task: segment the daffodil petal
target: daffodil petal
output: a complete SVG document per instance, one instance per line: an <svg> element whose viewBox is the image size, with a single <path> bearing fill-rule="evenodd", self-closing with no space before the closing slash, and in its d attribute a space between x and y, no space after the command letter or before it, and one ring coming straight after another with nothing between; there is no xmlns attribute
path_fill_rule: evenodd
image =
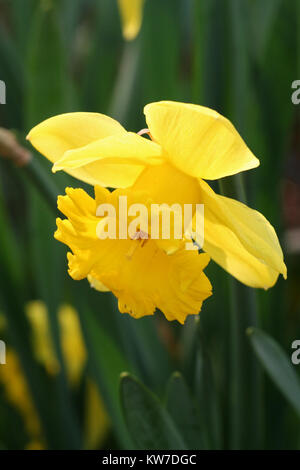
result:
<svg viewBox="0 0 300 470"><path fill-rule="evenodd" d="M126 130L115 120L102 114L94 113L76 112L72 113L63 114L52 117L35 126L29 133L27 138L38 151L53 163L60 159L66 151L86 146L96 140L103 139L111 135L126 134ZM92 174L82 168L67 171L73 176L90 184L96 184L97 181ZM111 173L115 168L107 167L103 173ZM123 178L125 180L126 174Z"/></svg>
<svg viewBox="0 0 300 470"><path fill-rule="evenodd" d="M93 142L83 147L65 152L62 158L55 162L53 167L53 171L63 170L67 171L80 168L89 171L89 165L92 165L92 173L95 179L103 182L103 176L102 171L103 165L110 164L115 165L115 169L119 168L119 173L122 174L122 165L152 165L159 164L163 162L161 147L155 143L134 133L128 132L111 136ZM103 186L109 186L116 187L116 185L111 179Z"/></svg>
<svg viewBox="0 0 300 470"><path fill-rule="evenodd" d="M274 229L264 216L258 212L235 200L215 194L208 184L200 180L200 185L202 193L202 201L204 205L204 244L203 249L219 264L232 275L245 284L252 287L268 288L274 285L280 273L286 278L286 267L284 263L282 251Z"/></svg>
<svg viewBox="0 0 300 470"><path fill-rule="evenodd" d="M140 31L142 20L142 16L144 0L118 0L122 23L122 29L124 38L129 41L134 39Z"/></svg>
<svg viewBox="0 0 300 470"><path fill-rule="evenodd" d="M110 290L110 289L106 287L103 283L92 276L90 275L87 276L87 277L91 287L101 292L109 292Z"/></svg>
<svg viewBox="0 0 300 470"><path fill-rule="evenodd" d="M54 163L62 157L66 151L82 147L96 140L102 139L111 135L126 133L126 130L115 120L103 114L83 112L77 112L58 115L50 118L42 122L33 128L29 133L27 138L36 149L47 158Z"/></svg>
<svg viewBox="0 0 300 470"><path fill-rule="evenodd" d="M146 119L152 138L159 143L167 154L171 163L184 172L192 176L212 180L227 176L259 166L259 160L254 156L229 120L212 110L203 106L167 101L163 101L146 105L144 109Z"/></svg>
<svg viewBox="0 0 300 470"><path fill-rule="evenodd" d="M105 163L95 162L75 170L66 170L66 172L76 177L82 181L94 186L99 185L112 188L126 188L133 185L145 167L143 165L123 163Z"/></svg>

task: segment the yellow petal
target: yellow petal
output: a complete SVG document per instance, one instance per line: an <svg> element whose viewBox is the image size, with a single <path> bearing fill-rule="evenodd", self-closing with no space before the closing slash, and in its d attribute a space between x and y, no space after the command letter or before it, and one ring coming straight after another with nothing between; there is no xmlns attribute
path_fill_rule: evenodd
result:
<svg viewBox="0 0 300 470"><path fill-rule="evenodd" d="M63 355L66 366L67 375L69 380L72 385L76 386L80 381L85 364L86 363L87 353L81 330L78 314L72 306L64 303L60 308L58 313L58 317L60 329L61 342Z"/></svg>
<svg viewBox="0 0 300 470"><path fill-rule="evenodd" d="M83 147L65 152L62 158L57 161L53 167L53 171L63 170L68 171L81 168L91 175L98 184L109 187L116 187L131 186L143 169L143 165L156 165L163 162L161 147L155 143L134 133L126 132L124 133L107 137L103 139L97 140ZM130 178L130 174L124 172L124 166L127 168L133 167L132 180ZM112 170L110 173L107 171L107 163ZM106 169L106 173L103 172L103 168ZM121 184L124 179L124 184Z"/></svg>
<svg viewBox="0 0 300 470"><path fill-rule="evenodd" d="M171 163L184 172L192 176L213 180L253 168L259 165L259 161L248 148L232 124L225 118L216 112L208 108L191 104L163 101L146 105L144 111L146 119L152 138L159 143L167 154Z"/></svg>
<svg viewBox="0 0 300 470"><path fill-rule="evenodd" d="M132 188L135 191L143 191L148 193L153 202L161 204L163 203L170 204L176 203L181 205L190 203L191 204L201 203L201 192L199 186L198 180L187 175L172 165L166 163L156 166L150 166L146 167L134 184Z"/></svg>
<svg viewBox="0 0 300 470"><path fill-rule="evenodd" d="M258 212L235 200L215 194L208 184L200 180L200 185L202 192L202 201L204 205L204 244L203 249L221 266L240 281L249 286L254 287L268 288L274 285L280 273L286 278L286 267L284 263L282 251L274 229L263 215Z"/></svg>
<svg viewBox="0 0 300 470"><path fill-rule="evenodd" d="M161 147L155 143L134 133L128 132L123 134L107 137L103 139L97 140L83 147L65 152L63 156L60 160L56 161L53 167L53 171L72 169L81 167L89 164L98 162L102 164L106 162L114 163L143 164L159 164L163 162Z"/></svg>
<svg viewBox="0 0 300 470"><path fill-rule="evenodd" d="M102 448L110 428L110 420L105 407L102 397L100 396L98 388L94 382L87 376L86 385L85 402L84 406L85 410L84 415L84 435L85 449L89 450Z"/></svg>
<svg viewBox="0 0 300 470"><path fill-rule="evenodd" d="M96 187L96 202L82 190L69 189L66 196L59 198L59 209L67 216L69 220L58 220L58 229L54 237L71 247L72 253L68 253L69 267L69 273L75 279L87 278L98 281L100 287L104 286L112 291L118 299L120 311L129 313L136 318L153 314L157 308L161 310L169 320L176 320L183 323L187 315L199 313L203 301L211 295L211 286L203 271L209 260L209 256L195 251L187 251L182 247L170 256L153 240L149 239L144 241L133 239L110 239L100 240L97 236L97 225L101 219L96 216L96 207L101 201L102 196L105 203L110 200L118 212L118 194L125 194L117 190L112 193ZM137 196L135 191L133 197Z"/></svg>
<svg viewBox="0 0 300 470"><path fill-rule="evenodd" d="M58 374L60 370L60 365L56 355L51 333L49 321L49 316L45 302L38 301L31 301L26 304L25 309L26 314L30 322L32 329L32 336L34 353L36 358L45 368L49 374L54 375Z"/></svg>
<svg viewBox="0 0 300 470"><path fill-rule="evenodd" d="M41 426L27 382L18 357L14 350L8 348L6 354L6 365L1 367L0 384L8 400L18 411L22 417L28 434L34 438L39 438L41 434Z"/></svg>
<svg viewBox="0 0 300 470"><path fill-rule="evenodd" d="M144 0L118 0L121 17L122 23L122 29L124 38L129 41L134 39L140 31L142 20L142 14L143 10Z"/></svg>
<svg viewBox="0 0 300 470"><path fill-rule="evenodd" d="M70 113L53 117L41 123L31 130L27 137L36 149L54 163L53 171L62 170L83 181L93 185L101 185L111 187L129 187L134 183L146 165L159 164L162 160L162 151L160 146L149 140L133 133L129 133L116 121L104 115L95 113Z"/></svg>
<svg viewBox="0 0 300 470"><path fill-rule="evenodd" d="M29 133L27 138L36 149L53 163L60 159L66 151L73 149L82 147L96 140L102 139L111 135L126 133L125 129L115 120L105 115L96 113L75 112L71 113L63 114L52 117L42 122L33 128Z"/></svg>
<svg viewBox="0 0 300 470"><path fill-rule="evenodd" d="M102 114L92 113L76 112L55 116L44 121L33 128L29 133L27 138L38 151L53 163L62 158L66 151L82 147L87 145L96 140L103 139L109 136L119 134L126 133L125 129L118 122L111 118ZM67 171L73 176L90 184L96 184L97 182L92 172L91 173L81 168ZM104 178L115 170L115 165L109 166L103 169L103 176ZM131 181L132 174L139 174L130 169L129 173ZM126 178L126 167L125 174L121 179Z"/></svg>
<svg viewBox="0 0 300 470"><path fill-rule="evenodd" d="M90 275L88 275L87 278L89 282L91 287L99 291L100 292L109 292L110 290L100 281L95 278L94 278Z"/></svg>
<svg viewBox="0 0 300 470"><path fill-rule="evenodd" d="M67 170L65 171L82 181L94 186L99 185L112 188L126 188L132 186L139 176L145 167L143 165L123 163L103 163L100 165L98 161L77 169Z"/></svg>

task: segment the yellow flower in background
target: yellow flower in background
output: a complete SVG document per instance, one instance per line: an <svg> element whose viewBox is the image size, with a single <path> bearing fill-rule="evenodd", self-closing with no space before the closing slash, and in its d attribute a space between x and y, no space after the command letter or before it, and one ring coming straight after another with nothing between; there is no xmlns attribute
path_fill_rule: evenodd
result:
<svg viewBox="0 0 300 470"><path fill-rule="evenodd" d="M39 418L17 354L9 347L6 353L6 366L0 368L0 384L3 388L7 399L19 412L24 421L30 440L24 449L31 450L41 450L46 447ZM65 362L69 383L74 386L79 384L87 358L87 353L77 312L71 305L65 304L60 307L58 313L62 350ZM25 307L26 314L32 327L33 352L37 361L44 366L46 371L51 375L57 374L59 370L59 363L56 357L50 330L47 308L43 301L30 301ZM84 405L84 424L83 435L86 449L95 449L101 446L110 428L110 421L103 402L96 385L88 376L85 384ZM5 316L0 315L1 322L0 331L6 330Z"/></svg>
<svg viewBox="0 0 300 470"><path fill-rule="evenodd" d="M133 192L142 191L148 194L149 199L157 203L204 203L204 250L227 271L248 286L268 288L274 285L280 273L286 278L286 268L279 242L273 227L260 213L235 200L216 194L204 180L214 180L256 167L260 162L248 148L232 124L225 118L211 109L191 104L164 101L147 105L144 110L151 140L126 131L119 123L104 115L93 113L71 113L50 118L33 128L27 137L34 147L54 163L53 171L63 170L90 184L116 188L129 188ZM68 203L77 214L91 209L83 208L85 202ZM69 233L76 236L76 231L69 225Z"/></svg>
<svg viewBox="0 0 300 470"><path fill-rule="evenodd" d="M129 41L133 40L138 34L140 30L142 22L143 9L144 5L144 0L118 0L118 3L121 17L122 25L122 29L124 38Z"/></svg>
<svg viewBox="0 0 300 470"><path fill-rule="evenodd" d="M87 354L81 330L77 312L72 306L65 304L60 307L58 313L58 318L60 329L60 335L62 351L67 373L68 379L71 385L78 385L87 359ZM44 302L38 300L29 302L25 307L25 311L32 328L32 336L34 352L37 359L45 368L50 375L54 375L60 372L60 366L56 355L51 333L47 308Z"/></svg>
<svg viewBox="0 0 300 470"><path fill-rule="evenodd" d="M77 385L81 378L84 366L85 366L87 358L87 353L81 330L80 324L77 312L72 306L65 304L60 307L58 314L62 347L62 351L66 366L66 370L69 381L72 385Z"/></svg>
<svg viewBox="0 0 300 470"><path fill-rule="evenodd" d="M26 445L25 450L45 450L45 448L43 444L40 441L36 440L32 440Z"/></svg>
<svg viewBox="0 0 300 470"><path fill-rule="evenodd" d="M85 411L84 416L85 420L84 427L84 437L85 449L91 450L99 448L99 444L103 443L106 437L110 427L110 421L103 402L96 385L91 379L87 379L85 399Z"/></svg>
<svg viewBox="0 0 300 470"><path fill-rule="evenodd" d="M95 199L91 198L86 192L81 189L66 188L66 196L58 196L58 208L68 218L63 220L57 219L58 231L54 234L58 240L68 245L73 253L68 253L69 273L73 279L78 280L88 277L92 286L101 291L111 290L119 301L119 309L121 313L129 313L136 318L153 314L158 307L164 314L168 320L177 320L182 323L188 314L198 314L201 308L202 302L211 295L211 285L203 271L209 261L209 256L205 254L200 254L196 251L186 251L183 240L174 255L166 255L167 247L160 245L160 240L147 239L100 239L97 233L99 218L96 214L97 207L101 204L110 203L118 211L119 195L127 195L135 201L145 201L144 194L133 193L123 190L117 190L111 193L107 189L96 186L95 191Z"/></svg>
<svg viewBox="0 0 300 470"><path fill-rule="evenodd" d="M50 328L47 308L44 302L36 300L38 301L34 301L28 302L24 308L32 329L32 337L33 347L36 359L42 364L50 375L56 375L60 370L59 362L56 356L51 334L50 333Z"/></svg>
<svg viewBox="0 0 300 470"><path fill-rule="evenodd" d="M25 449L43 449L44 446L40 422L32 399L31 394L18 357L14 350L9 347L6 351L6 362L5 367L0 367L0 387L2 387L7 400L19 413L23 419L25 428L31 439L31 440ZM4 315L0 312L0 332L4 334L7 327L6 319Z"/></svg>
<svg viewBox="0 0 300 470"><path fill-rule="evenodd" d="M34 406L30 392L17 355L12 349L8 348L6 354L6 363L5 367L1 367L0 374L0 383L3 387L8 401L18 410L24 421L27 432L37 441L40 442L41 432L41 428L38 416Z"/></svg>

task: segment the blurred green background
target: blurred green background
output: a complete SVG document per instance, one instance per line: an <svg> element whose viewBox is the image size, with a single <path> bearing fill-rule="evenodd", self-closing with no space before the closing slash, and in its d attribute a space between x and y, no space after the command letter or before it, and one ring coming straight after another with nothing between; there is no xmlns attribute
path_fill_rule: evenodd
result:
<svg viewBox="0 0 300 470"><path fill-rule="evenodd" d="M51 164L33 150L33 162L20 169L7 159L0 158L0 337L7 344L6 365L0 365L0 448L5 449L137 449L211 449L300 449L300 367L291 363L291 343L300 337L299 255L300 251L300 188L299 107L291 103L292 82L300 77L300 0L146 0L141 31L135 40L126 43L123 36L117 0L0 0L0 79L6 83L6 105L0 105L0 126L12 130L25 147L25 136L34 125L55 114L74 111L93 111L111 115L135 133L144 127L143 106L149 102L164 99L190 102L212 107L232 121L261 163L260 167L244 175L248 204L263 213L275 227L283 247L288 268L288 281L281 280L268 292L244 288L212 262L206 271L214 286L214 296L205 302L199 319L189 318L184 327L167 321L161 314L138 320L119 314L114 297L91 290L87 281L75 282L67 275L66 248L54 240L56 210L55 199L67 186L80 187L82 183L64 174L51 174ZM240 180L228 178L224 183L234 191Z"/></svg>

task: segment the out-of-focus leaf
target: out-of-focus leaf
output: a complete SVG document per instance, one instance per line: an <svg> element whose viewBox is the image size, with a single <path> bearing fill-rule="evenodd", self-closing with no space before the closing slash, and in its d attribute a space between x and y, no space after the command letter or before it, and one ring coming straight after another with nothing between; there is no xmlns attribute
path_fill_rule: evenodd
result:
<svg viewBox="0 0 300 470"><path fill-rule="evenodd" d="M256 292L252 289L240 283L235 279L228 276L228 286L230 290L230 329L229 333L230 343L230 366L229 399L228 403L230 412L230 449L259 449L262 445L263 433L262 420L262 380L260 368L245 338L245 332L248 327L257 325L258 319ZM225 178L220 181L221 192L224 196L231 197L246 202L245 189L240 175L234 175L233 177ZM240 309L241 304L243 308L243 315Z"/></svg>
<svg viewBox="0 0 300 470"><path fill-rule="evenodd" d="M160 391L164 389L166 378L172 373L172 361L159 335L159 330L160 326L159 319L155 322L153 317L143 318L137 321L128 315L120 317L120 313L115 306L114 312L120 336L126 355L145 384L156 391Z"/></svg>
<svg viewBox="0 0 300 470"><path fill-rule="evenodd" d="M60 394L61 401L58 400L54 383L45 376L40 369L34 357L30 341L30 329L23 310L25 300L24 285L20 276L15 273L19 262L13 268L9 265L14 262L18 252L17 245L10 233L11 228L8 220L5 216L5 212L1 213L1 206L0 209L1 233L3 243L0 244L0 275L1 279L0 300L1 310L5 315L8 327L7 335L20 360L36 409L39 415L48 446L53 449L69 448L74 449L80 447L80 439L76 432L76 428L68 412L70 404L66 395ZM21 274L25 277L26 270L22 269Z"/></svg>
<svg viewBox="0 0 300 470"><path fill-rule="evenodd" d="M88 366L92 375L100 390L107 407L109 413L112 418L114 430L119 439L123 448L130 448L132 445L125 426L121 410L118 390L119 378L120 374L126 370L130 369L130 367L114 343L96 320L94 315L87 307L79 309L82 326L88 351L89 351Z"/></svg>
<svg viewBox="0 0 300 470"><path fill-rule="evenodd" d="M218 0L210 0L202 1L194 0L194 59L193 63L194 67L193 82L193 100L195 103L211 107L221 112L223 104L225 88L224 85L228 72L228 66L229 62L225 59L227 56L227 44L229 35L226 32L226 24L224 20L225 16L229 16L227 2L221 2Z"/></svg>
<svg viewBox="0 0 300 470"><path fill-rule="evenodd" d="M35 15L32 21L32 26L28 43L28 55L26 71L27 76L26 103L26 122L28 129L37 124L41 121L54 115L70 110L69 100L71 87L70 80L68 83L67 76L66 57L60 27L56 2L52 0L47 1L44 0L37 2L36 7Z"/></svg>
<svg viewBox="0 0 300 470"><path fill-rule="evenodd" d="M22 54L23 58L26 51L28 38L29 38L28 31L31 26L31 21L33 16L34 6L37 2L37 0L15 0L9 2L11 7L11 12L13 21L15 36L15 46L21 56Z"/></svg>
<svg viewBox="0 0 300 470"><path fill-rule="evenodd" d="M15 284L17 286L21 285L22 276L23 274L21 264L21 257L19 251L19 247L16 241L13 233L11 233L11 229L2 198L2 194L0 194L0 240L1 249L0 256L0 262L9 272L11 278Z"/></svg>
<svg viewBox="0 0 300 470"><path fill-rule="evenodd" d="M142 42L141 65L141 85L143 89L143 104L153 101L157 101L163 99L175 99L182 94L181 86L180 61L180 44L181 36L180 13L180 4L179 0L151 0L151 2L145 2L145 9L143 27L140 37Z"/></svg>
<svg viewBox="0 0 300 470"><path fill-rule="evenodd" d="M278 343L271 337L262 331L256 328L249 328L247 332L252 346L257 356L271 379L278 387L285 397L298 413L300 416L300 381L292 366L290 361Z"/></svg>
<svg viewBox="0 0 300 470"><path fill-rule="evenodd" d="M199 411L189 390L182 376L179 372L175 372L168 383L166 401L166 408L177 427L180 431L189 449L203 449L207 448L205 432Z"/></svg>
<svg viewBox="0 0 300 470"><path fill-rule="evenodd" d="M106 0L99 2L90 1L87 7L90 9L89 14L89 22L86 22L81 29L81 35L86 46L82 55L81 60L82 86L82 106L90 111L107 113L111 99L113 87L118 69L122 43L118 8L116 1Z"/></svg>
<svg viewBox="0 0 300 470"><path fill-rule="evenodd" d="M282 0L266 0L263 2L260 0L247 0L248 4L248 13L247 20L249 27L249 44L258 60L261 61L265 53L267 44L271 36L272 31Z"/></svg>
<svg viewBox="0 0 300 470"><path fill-rule="evenodd" d="M32 282L35 297L45 301L48 308L51 332L56 350L56 354L61 364L60 372L55 380L53 393L55 398L59 418L64 429L64 434L68 435L74 443L74 447L80 446L80 436L79 423L75 412L75 408L68 388L60 341L57 314L59 306L63 299L63 282L67 274L63 268L64 256L64 249L53 238L55 223L53 212L47 207L40 194L31 187L28 187L31 198L31 228L30 239L32 275ZM34 125L53 115L70 110L69 102L71 86L67 73L67 63L59 20L60 6L56 0L42 0L35 3L35 9L27 45L26 69L25 122L27 131ZM47 166L46 159L41 159L41 165Z"/></svg>
<svg viewBox="0 0 300 470"><path fill-rule="evenodd" d="M123 55L120 63L118 75L116 80L109 111L109 115L119 121L124 122L128 114L130 104L135 88L140 52L140 45L138 38L135 42L127 42L124 47Z"/></svg>
<svg viewBox="0 0 300 470"><path fill-rule="evenodd" d="M216 385L210 358L207 352L201 348L196 352L196 363L195 367L196 377L195 381L196 395L198 399L200 412L208 438L208 447L214 449L219 449L222 447L221 438L220 404L216 388Z"/></svg>
<svg viewBox="0 0 300 470"><path fill-rule="evenodd" d="M148 389L135 378L127 373L121 376L121 401L128 429L135 443L139 449L177 450L186 449L186 445L182 437L170 416L157 397Z"/></svg>

